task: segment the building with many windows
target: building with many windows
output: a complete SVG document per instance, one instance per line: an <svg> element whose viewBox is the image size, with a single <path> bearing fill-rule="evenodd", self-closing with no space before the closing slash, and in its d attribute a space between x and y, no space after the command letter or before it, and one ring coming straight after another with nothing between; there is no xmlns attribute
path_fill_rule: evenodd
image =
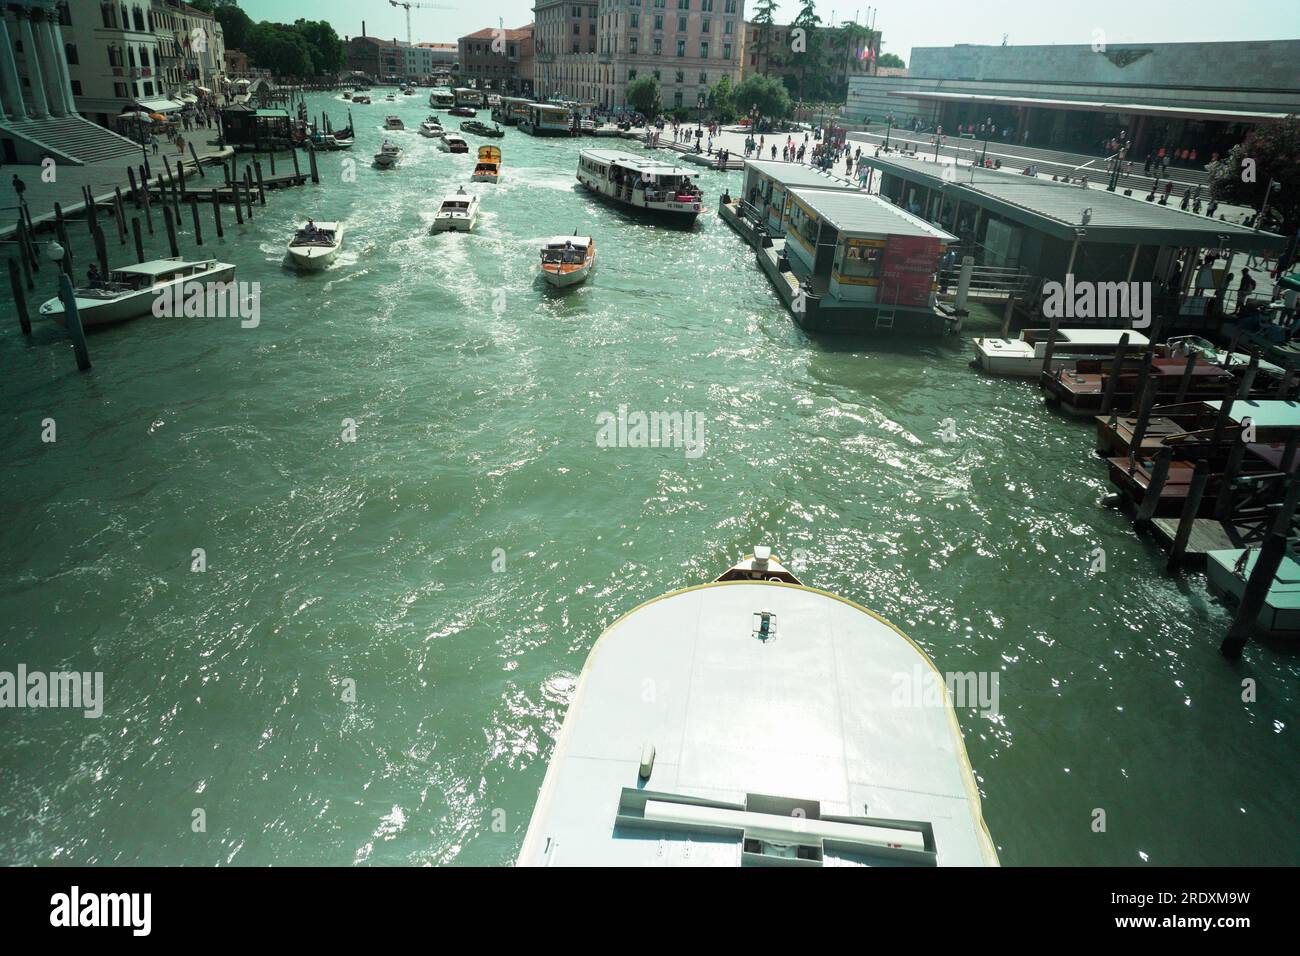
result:
<svg viewBox="0 0 1300 956"><path fill-rule="evenodd" d="M743 0L593 0L585 4L539 1L535 8L539 27L538 88L549 97L561 96L611 109L626 105L626 86L637 77L649 75L658 78L664 107L694 108L707 101L708 90L724 77L739 83L744 39Z"/></svg>
<svg viewBox="0 0 1300 956"><path fill-rule="evenodd" d="M521 95L532 94L534 86L534 23L517 29L486 28L460 38L458 44L459 72L462 82L479 88Z"/></svg>

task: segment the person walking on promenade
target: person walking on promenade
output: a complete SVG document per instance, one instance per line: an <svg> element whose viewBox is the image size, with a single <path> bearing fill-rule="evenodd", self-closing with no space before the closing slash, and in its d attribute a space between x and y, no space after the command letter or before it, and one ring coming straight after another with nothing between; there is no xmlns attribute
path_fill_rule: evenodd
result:
<svg viewBox="0 0 1300 956"><path fill-rule="evenodd" d="M1251 276L1248 269L1243 267L1239 284L1237 308L1236 313L1238 316L1242 315L1248 299L1256 287L1256 282Z"/></svg>

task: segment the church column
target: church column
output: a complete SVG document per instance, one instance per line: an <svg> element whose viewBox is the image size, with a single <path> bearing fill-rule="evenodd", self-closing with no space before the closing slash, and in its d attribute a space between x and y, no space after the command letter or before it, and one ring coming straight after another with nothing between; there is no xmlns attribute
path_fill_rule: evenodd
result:
<svg viewBox="0 0 1300 956"><path fill-rule="evenodd" d="M21 83L16 64L14 50L3 8L0 6L0 110L10 118L16 120L26 119L27 114L22 100Z"/></svg>
<svg viewBox="0 0 1300 956"><path fill-rule="evenodd" d="M55 58L58 54L53 48L53 40L49 22L43 19L34 22L33 27L36 43L33 53L39 62L43 81L43 91L46 95L48 108L53 116L64 116L67 111L64 106L61 78Z"/></svg>
<svg viewBox="0 0 1300 956"><path fill-rule="evenodd" d="M37 47L31 23L30 10L26 16L20 14L19 27L19 34L23 47L26 69L29 80L33 115L37 118L46 118L49 114L48 104L46 99L40 62L36 53Z"/></svg>
<svg viewBox="0 0 1300 956"><path fill-rule="evenodd" d="M62 34L61 24L55 19L50 19L49 27L57 72L58 77L66 112L70 115L76 115L77 111L72 86L66 48Z"/></svg>

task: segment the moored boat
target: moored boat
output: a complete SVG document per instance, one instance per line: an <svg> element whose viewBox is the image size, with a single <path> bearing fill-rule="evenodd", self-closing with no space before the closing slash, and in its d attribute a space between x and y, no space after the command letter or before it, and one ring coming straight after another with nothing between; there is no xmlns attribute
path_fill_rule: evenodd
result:
<svg viewBox="0 0 1300 956"><path fill-rule="evenodd" d="M559 236L548 239L542 245L540 253L540 267L545 281L553 287L562 288L580 284L585 281L594 267L596 259L596 246L592 237L574 236Z"/></svg>
<svg viewBox="0 0 1300 956"><path fill-rule="evenodd" d="M449 115L464 117L474 117L478 114L475 108L465 105L458 105L452 107L449 111Z"/></svg>
<svg viewBox="0 0 1300 956"><path fill-rule="evenodd" d="M438 140L438 145L441 150L452 153L468 153L469 149L468 144L462 136L454 132L446 132L444 136Z"/></svg>
<svg viewBox="0 0 1300 956"><path fill-rule="evenodd" d="M352 103L360 105L368 105L372 104L372 99L369 95L361 94L355 94L352 99Z"/></svg>
<svg viewBox="0 0 1300 956"><path fill-rule="evenodd" d="M444 198L435 215L431 228L431 232L459 231L468 232L472 230L476 222L479 209L479 200L477 196L467 193L462 186L456 192Z"/></svg>
<svg viewBox="0 0 1300 956"><path fill-rule="evenodd" d="M157 296L175 296L179 288L188 291L192 285L204 286L228 282L234 277L235 265L214 260L190 260L175 257L147 261L113 270L106 279L74 290L74 298L83 327L90 328L135 318L150 313ZM39 309L40 314L61 326L65 324L65 310L61 298L55 297L44 302Z"/></svg>
<svg viewBox="0 0 1300 956"><path fill-rule="evenodd" d="M660 214L684 222L693 222L702 210L703 195L694 181L698 174L668 163L645 159L608 149L583 149L580 153L577 178L586 188L608 200L636 210Z"/></svg>
<svg viewBox="0 0 1300 956"><path fill-rule="evenodd" d="M496 183L500 182L501 168L501 152L499 148L494 146L481 146L478 151L477 162L470 181Z"/></svg>
<svg viewBox="0 0 1300 956"><path fill-rule="evenodd" d="M985 372L997 375L1034 378L1042 371L1050 329L1024 329L1019 338L982 337L974 339L976 365ZM1123 336L1128 336L1124 355L1130 359L1140 359L1150 343L1146 336L1138 332L1114 329L1089 328L1085 329L1058 329L1052 344L1051 369L1066 368L1079 360L1113 358Z"/></svg>
<svg viewBox="0 0 1300 956"><path fill-rule="evenodd" d="M434 87L429 94L429 104L430 108L443 109L449 109L455 105L455 99L451 90L444 87Z"/></svg>
<svg viewBox="0 0 1300 956"><path fill-rule="evenodd" d="M799 866L842 865L997 866L997 853L982 816L980 797L945 678L916 643L875 613L847 599L805 586L763 547L716 579L652 598L614 622L596 641L579 676L518 857L520 866Z"/></svg>
<svg viewBox="0 0 1300 956"><path fill-rule="evenodd" d="M324 221L318 223L309 219L303 228L297 230L287 247L287 258L294 267L306 271L318 271L327 267L334 262L342 246L344 233L342 222Z"/></svg>

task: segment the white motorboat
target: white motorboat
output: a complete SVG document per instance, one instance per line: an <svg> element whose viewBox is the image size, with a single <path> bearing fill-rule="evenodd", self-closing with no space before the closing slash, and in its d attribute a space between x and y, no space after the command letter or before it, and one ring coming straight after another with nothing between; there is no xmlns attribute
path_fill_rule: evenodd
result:
<svg viewBox="0 0 1300 956"><path fill-rule="evenodd" d="M374 156L374 164L380 168L391 168L397 165L402 153L400 148L386 141L385 141L378 152Z"/></svg>
<svg viewBox="0 0 1300 956"><path fill-rule="evenodd" d="M1021 377L1037 377L1043 369L1049 329L1025 329L1017 339L986 337L974 339L976 366L990 374ZM1132 330L1091 328L1087 329L1058 329L1053 343L1051 371L1070 366L1080 360L1113 358L1122 336L1127 334L1126 359L1140 359L1150 343L1145 335Z"/></svg>
<svg viewBox="0 0 1300 956"><path fill-rule="evenodd" d="M454 153L469 153L469 147L464 137L457 133L449 131L438 141L439 148L444 151Z"/></svg>
<svg viewBox="0 0 1300 956"><path fill-rule="evenodd" d="M384 129L399 131L405 129L403 121L398 117L394 115L389 115L385 117Z"/></svg>
<svg viewBox="0 0 1300 956"><path fill-rule="evenodd" d="M461 186L457 192L444 198L435 215L430 232L459 231L470 232L475 224L479 210L479 200L477 196L467 193Z"/></svg>
<svg viewBox="0 0 1300 956"><path fill-rule="evenodd" d="M476 166L470 177L472 182L480 182L499 183L501 174L501 152L499 148L494 146L481 146L478 151Z"/></svg>
<svg viewBox="0 0 1300 956"><path fill-rule="evenodd" d="M352 103L359 105L369 105L373 102L370 96L362 94L353 95Z"/></svg>
<svg viewBox="0 0 1300 956"><path fill-rule="evenodd" d="M517 861L524 866L997 866L998 862L948 684L924 651L892 624L855 602L805 586L763 547L713 581L670 592L642 604L609 626L591 648L574 689Z"/></svg>
<svg viewBox="0 0 1300 956"><path fill-rule="evenodd" d="M298 230L287 245L287 258L294 267L306 271L316 271L324 269L333 263L342 247L344 232L343 224L339 222L315 222L309 219L304 227Z"/></svg>
<svg viewBox="0 0 1300 956"><path fill-rule="evenodd" d="M581 284L595 267L596 249L593 237L575 236L559 236L548 239L542 245L540 253L540 266L545 281L553 287L560 288Z"/></svg>
<svg viewBox="0 0 1300 956"><path fill-rule="evenodd" d="M74 298L83 327L93 327L123 321L150 313L157 298L164 295L174 297L181 293L188 294L191 286L205 287L217 283L228 283L234 277L235 265L214 260L187 260L175 257L147 261L113 270L106 280L74 290ZM40 314L61 326L65 325L65 311L62 299L55 297L44 302L39 309Z"/></svg>
<svg viewBox="0 0 1300 956"><path fill-rule="evenodd" d="M442 138L446 132L444 128L436 117L432 116L421 123L418 131L420 135L429 138Z"/></svg>

